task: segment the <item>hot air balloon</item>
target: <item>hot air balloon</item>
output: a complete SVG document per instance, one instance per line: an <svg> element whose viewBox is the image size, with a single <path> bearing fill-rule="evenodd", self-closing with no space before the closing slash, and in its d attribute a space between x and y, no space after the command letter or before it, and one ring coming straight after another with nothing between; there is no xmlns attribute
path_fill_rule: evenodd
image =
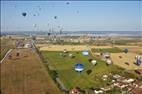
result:
<svg viewBox="0 0 142 94"><path fill-rule="evenodd" d="M48 36L52 35L50 34L52 33L48 33Z"/></svg>
<svg viewBox="0 0 142 94"><path fill-rule="evenodd" d="M36 16L36 14L33 14L33 16Z"/></svg>
<svg viewBox="0 0 142 94"><path fill-rule="evenodd" d="M128 49L126 48L124 49L123 50L124 53L128 53Z"/></svg>
<svg viewBox="0 0 142 94"><path fill-rule="evenodd" d="M84 69L84 65L79 63L77 64L75 64L75 71L80 72L82 72Z"/></svg>
<svg viewBox="0 0 142 94"><path fill-rule="evenodd" d="M33 24L34 29L36 26L37 28L37 24Z"/></svg>
<svg viewBox="0 0 142 94"><path fill-rule="evenodd" d="M65 3L68 5L71 3L67 2Z"/></svg>
<svg viewBox="0 0 142 94"><path fill-rule="evenodd" d="M88 50L84 50L83 52L82 50L82 54L85 56L88 56L89 54Z"/></svg>
<svg viewBox="0 0 142 94"><path fill-rule="evenodd" d="M54 19L57 19L57 16L54 16Z"/></svg>
<svg viewBox="0 0 142 94"><path fill-rule="evenodd" d="M41 11L41 7L40 6L36 6L40 9L38 10Z"/></svg>
<svg viewBox="0 0 142 94"><path fill-rule="evenodd" d="M27 14L26 12L23 12L22 15L23 16L25 17Z"/></svg>
<svg viewBox="0 0 142 94"><path fill-rule="evenodd" d="M76 12L79 13L79 11Z"/></svg>

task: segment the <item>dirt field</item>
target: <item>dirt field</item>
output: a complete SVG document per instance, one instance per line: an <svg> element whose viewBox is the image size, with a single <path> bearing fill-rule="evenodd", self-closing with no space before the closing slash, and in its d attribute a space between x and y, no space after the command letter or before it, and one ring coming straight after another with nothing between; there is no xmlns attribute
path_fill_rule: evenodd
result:
<svg viewBox="0 0 142 94"><path fill-rule="evenodd" d="M18 50L14 49L10 54L12 55L11 59L8 59L8 56L1 64L1 80L0 78L1 84L1 93L4 94L61 94L61 93L49 75L47 71L40 60L38 56L30 49L22 49ZM19 52L20 54L20 56L16 57L16 53Z"/></svg>
<svg viewBox="0 0 142 94"><path fill-rule="evenodd" d="M111 56L113 63L126 69L131 70L138 69L142 69L142 64L139 66L138 66L134 64L135 60L135 56L138 54L132 53L126 53L128 54L122 53L111 53ZM125 64L126 61L127 63L128 61L129 65ZM122 56L122 58L119 58L119 56Z"/></svg>

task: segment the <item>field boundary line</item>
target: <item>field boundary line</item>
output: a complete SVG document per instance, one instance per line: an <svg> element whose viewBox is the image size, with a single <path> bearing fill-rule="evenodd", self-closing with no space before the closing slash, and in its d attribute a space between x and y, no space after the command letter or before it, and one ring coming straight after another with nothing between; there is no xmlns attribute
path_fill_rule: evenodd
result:
<svg viewBox="0 0 142 94"><path fill-rule="evenodd" d="M9 54L13 49L9 49L3 58L0 62L1 64Z"/></svg>

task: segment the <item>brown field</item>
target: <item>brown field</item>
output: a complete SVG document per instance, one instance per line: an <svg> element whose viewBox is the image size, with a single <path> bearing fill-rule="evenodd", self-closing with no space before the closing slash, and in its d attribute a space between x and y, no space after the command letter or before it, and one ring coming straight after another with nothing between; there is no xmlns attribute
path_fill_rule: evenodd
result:
<svg viewBox="0 0 142 94"><path fill-rule="evenodd" d="M142 64L139 66L138 66L134 64L135 60L135 56L138 54L134 53L126 53L128 54L122 53L111 53L111 58L114 64L115 64L126 69L131 70L138 69L142 69ZM125 62L127 62L131 65L126 65ZM119 56L122 56L122 58L119 58Z"/></svg>
<svg viewBox="0 0 142 94"><path fill-rule="evenodd" d="M61 94L61 93L49 75L47 71L44 66L35 52L30 49L15 49L10 53L12 56L11 60L10 58L9 60L8 57L0 64L1 66L1 80L0 78L1 84L1 93L4 94ZM20 52L20 56L18 57L16 57L17 50L18 51Z"/></svg>
<svg viewBox="0 0 142 94"><path fill-rule="evenodd" d="M1 60L9 49L13 49L15 47L14 43L15 45L15 41L10 39L1 38L0 41L0 60Z"/></svg>

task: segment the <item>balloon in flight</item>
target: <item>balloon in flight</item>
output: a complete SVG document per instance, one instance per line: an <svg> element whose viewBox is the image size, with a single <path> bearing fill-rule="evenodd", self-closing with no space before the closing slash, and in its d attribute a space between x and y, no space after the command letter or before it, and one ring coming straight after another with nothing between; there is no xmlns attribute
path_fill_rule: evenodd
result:
<svg viewBox="0 0 142 94"><path fill-rule="evenodd" d="M22 15L23 16L25 17L27 14L26 12L23 12Z"/></svg>

